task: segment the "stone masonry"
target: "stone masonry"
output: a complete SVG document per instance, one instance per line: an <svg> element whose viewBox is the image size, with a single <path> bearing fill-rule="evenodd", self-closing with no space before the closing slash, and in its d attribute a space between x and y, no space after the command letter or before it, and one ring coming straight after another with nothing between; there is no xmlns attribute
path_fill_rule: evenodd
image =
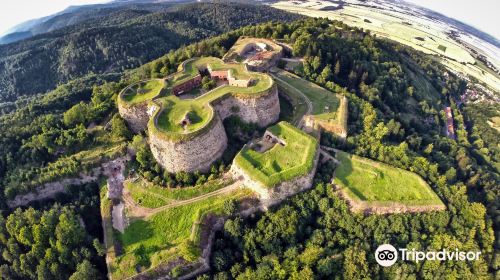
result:
<svg viewBox="0 0 500 280"><path fill-rule="evenodd" d="M134 133L138 133L146 129L149 120L148 109L148 102L144 102L133 106L126 106L119 104L118 108L120 116L127 122L129 127Z"/></svg>
<svg viewBox="0 0 500 280"><path fill-rule="evenodd" d="M253 179L234 162L233 163L230 172L234 177L243 179L243 185L258 194L262 205L266 207L279 203L284 199L293 195L311 188L313 185L313 181L316 171L317 165L319 158L320 150L318 147L314 160L314 164L310 172L304 175L281 183L273 187L269 188L265 186L261 183Z"/></svg>
<svg viewBox="0 0 500 280"><path fill-rule="evenodd" d="M214 114L215 122L210 129L208 129L202 134L192 139L181 141L171 141L155 133L150 134L149 142L153 156L161 166L170 172L186 171L191 172L198 170L203 171L208 171L213 162L221 157L227 146L227 137L219 115Z"/></svg>

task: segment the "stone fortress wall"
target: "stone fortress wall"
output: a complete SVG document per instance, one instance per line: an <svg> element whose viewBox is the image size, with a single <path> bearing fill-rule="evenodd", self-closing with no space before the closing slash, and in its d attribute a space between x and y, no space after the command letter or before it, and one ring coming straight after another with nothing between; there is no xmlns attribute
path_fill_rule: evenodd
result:
<svg viewBox="0 0 500 280"><path fill-rule="evenodd" d="M265 186L261 183L253 179L240 167L234 161L230 170L230 174L235 178L239 178L243 180L243 186L250 189L259 195L261 203L265 208L279 203L286 198L303 191L310 189L313 185L313 180L315 175L320 153L320 149L318 148L315 155L313 168L306 174L288 181L284 181L277 185L271 188Z"/></svg>
<svg viewBox="0 0 500 280"><path fill-rule="evenodd" d="M207 171L212 163L221 157L227 145L227 137L221 121L231 116L238 116L242 121L255 123L263 128L279 120L280 108L277 85L273 82L273 86L266 93L255 95L230 94L210 103L214 110L213 120L200 130L200 134L193 137L188 137L184 140L171 140L156 133L149 132L149 143L154 157L161 166L170 172L187 171L185 172ZM160 106L155 105L154 99L137 105L122 104L125 102L118 102L119 113L126 121L133 132L138 133L147 129L148 123L157 110L161 110ZM231 72L226 70L214 71L207 65L207 69L198 68L199 72L207 70L213 78L226 81L230 86L249 87L253 80L239 80L232 77ZM274 48L273 56L282 57L281 47L266 39L242 38L250 42L243 47L242 54L254 48L260 48L265 49L270 47ZM195 58L184 61L179 67L179 71L183 71L187 63ZM180 87L178 93L182 93L185 89ZM199 86L197 82L192 85ZM248 69L246 64L245 69L250 70L254 69ZM255 40L255 44L250 41Z"/></svg>
<svg viewBox="0 0 500 280"><path fill-rule="evenodd" d="M209 124L203 133L189 140L173 141L164 138L154 133L150 133L150 146L154 157L161 166L170 172L174 172L185 171L189 172L200 171L208 171L212 163L221 157L227 146L228 139L223 126L222 121L226 118L234 115L240 117L243 121L256 123L260 126L264 127L278 120L280 111L277 88L275 84L267 94L253 98L246 97L244 99L237 96L229 96L213 103L214 110L214 124Z"/></svg>
<svg viewBox="0 0 500 280"><path fill-rule="evenodd" d="M118 110L121 117L127 122L129 127L134 133L138 133L146 129L150 117L148 114L148 102L142 102L144 103L137 104L133 106L125 106L119 103L118 104Z"/></svg>
<svg viewBox="0 0 500 280"><path fill-rule="evenodd" d="M153 133L149 133L149 143L154 157L161 166L170 172L175 172L184 171L188 172L201 171L208 171L212 163L221 157L227 145L227 137L222 122L225 118L235 115L244 121L256 123L260 126L264 127L277 121L279 117L280 110L277 86L274 84L267 94L262 94L255 97L232 95L213 102L214 112L214 124L209 124L203 133L189 140L173 141L167 139ZM138 133L145 130L151 117L151 107L154 106L153 102L145 102L131 106L125 106L119 102L118 105L120 115L126 120L129 126L134 133Z"/></svg>
<svg viewBox="0 0 500 280"><path fill-rule="evenodd" d="M170 172L186 171L190 172L198 170L203 171L208 171L214 161L220 158L224 152L227 146L227 137L220 117L215 113L213 123L208 125L212 126L203 133L192 139L184 141L170 141L161 137L156 133L150 133L149 142L152 153L159 164L164 168Z"/></svg>
<svg viewBox="0 0 500 280"><path fill-rule="evenodd" d="M280 108L278 94L277 86L273 86L268 94L254 98L234 96L228 97L215 102L213 105L215 109L222 119L224 119L230 116L234 115L247 122L257 123L259 126L263 127L268 125L277 121L279 117Z"/></svg>

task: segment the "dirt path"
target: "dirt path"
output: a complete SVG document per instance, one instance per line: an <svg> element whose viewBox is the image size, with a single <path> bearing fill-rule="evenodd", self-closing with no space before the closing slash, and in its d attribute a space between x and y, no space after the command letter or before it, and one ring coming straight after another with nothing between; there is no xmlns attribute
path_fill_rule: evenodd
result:
<svg viewBox="0 0 500 280"><path fill-rule="evenodd" d="M273 73L269 73L273 78L285 84L292 89L301 96L305 101L307 106L307 110L306 112L301 118L298 124L297 123L297 127L301 128L303 125L304 120L304 116L306 116L312 114L313 108L312 102L309 99L306 95L305 95L299 90L292 85L280 78L275 74Z"/></svg>
<svg viewBox="0 0 500 280"><path fill-rule="evenodd" d="M224 194L229 193L239 188L243 181L236 181L230 185L214 191L192 198L184 200L177 200L170 203L164 206L156 208L148 208L137 204L133 199L127 189L124 189L123 195L123 199L125 203L127 210L129 218L137 218L146 219L155 214L163 211L167 209L194 203L205 199Z"/></svg>

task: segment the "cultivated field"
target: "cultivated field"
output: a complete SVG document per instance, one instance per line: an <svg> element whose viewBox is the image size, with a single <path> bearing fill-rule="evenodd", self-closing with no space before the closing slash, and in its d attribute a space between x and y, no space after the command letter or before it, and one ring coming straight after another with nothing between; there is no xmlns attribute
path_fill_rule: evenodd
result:
<svg viewBox="0 0 500 280"><path fill-rule="evenodd" d="M273 2L270 6L288 11L314 17L323 17L341 21L348 25L368 30L380 37L385 37L411 47L422 52L438 56L445 66L455 71L469 75L488 85L493 90L500 91L500 75L483 70L467 48L453 39L448 34L450 27L441 21L433 20L421 15L414 10L404 9L396 5L387 6L383 3L375 3L370 7L346 1L341 5L327 1L312 0L308 1L281 1ZM487 50L495 47L485 42L484 47L475 50L482 53L488 57L490 61L498 66L498 58ZM471 36L459 36L463 41ZM484 45L475 43L474 46L480 46Z"/></svg>
<svg viewBox="0 0 500 280"><path fill-rule="evenodd" d="M443 205L439 198L425 181L420 177L417 174L364 158L338 151L337 158L341 163L336 170L335 184L339 185L346 194L351 198L358 201L366 202L373 206L387 206L396 203L412 206Z"/></svg>

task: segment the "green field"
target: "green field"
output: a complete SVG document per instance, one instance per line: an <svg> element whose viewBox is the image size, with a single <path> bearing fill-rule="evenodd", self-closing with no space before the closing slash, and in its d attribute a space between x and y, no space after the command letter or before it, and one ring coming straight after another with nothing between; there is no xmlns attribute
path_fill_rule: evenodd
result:
<svg viewBox="0 0 500 280"><path fill-rule="evenodd" d="M198 245L200 234L199 223L206 214L211 213L217 214L221 212L224 201L231 199L240 199L250 194L249 190L239 190L229 194L213 197L197 202L172 208L156 214L145 220L135 220L128 226L123 234L115 232L116 239L119 240L122 246L123 254L118 257L111 263L113 279L123 279L136 274L135 268L140 266L143 271L158 265L177 258L181 256L190 261L195 261L200 255L200 250L195 249ZM185 249L188 240L194 242L195 247L188 250Z"/></svg>
<svg viewBox="0 0 500 280"><path fill-rule="evenodd" d="M160 187L141 178L134 181L126 181L125 186L129 191L134 201L140 205L149 208L155 208L167 205L174 201L190 199L222 188L232 183L232 181L225 181L221 179L216 179L199 186L178 188L168 188Z"/></svg>
<svg viewBox="0 0 500 280"><path fill-rule="evenodd" d="M378 206L385 206L395 202L402 203L409 206L434 205L442 205L441 201L426 182L420 177L417 174L364 158L339 151L336 158L342 163L336 168L336 174L335 183L342 187L344 187L350 197L361 201L370 202Z"/></svg>
<svg viewBox="0 0 500 280"><path fill-rule="evenodd" d="M159 95L164 85L164 81L160 79L156 79L154 80L144 81L132 85L126 88L123 92L121 96L123 101L129 104L136 104L141 103L145 101L150 100Z"/></svg>
<svg viewBox="0 0 500 280"><path fill-rule="evenodd" d="M289 72L282 70L278 70L274 73L278 78L284 81L295 88L300 91L312 102L313 108L312 114L315 115L325 114L329 114L331 117L335 118L337 110L340 104L340 97L333 93L311 82L305 80ZM280 82L280 80L277 80L280 86L286 87L286 84Z"/></svg>
<svg viewBox="0 0 500 280"><path fill-rule="evenodd" d="M306 102L302 96L292 89L287 84L277 81L279 93L284 93L288 97L287 100L289 101L290 111L288 115L291 115L286 120L295 125L299 124L301 119L307 112L308 108ZM280 106L285 102L280 101ZM284 108L286 110L289 108ZM282 107L281 111L283 111Z"/></svg>
<svg viewBox="0 0 500 280"><path fill-rule="evenodd" d="M313 168L315 155L318 148L318 143L316 139L286 122L281 122L267 129L285 142L285 146L277 144L270 149L262 153L249 148L246 146L236 155L234 162L241 168L253 179L262 183L267 187L272 187L283 181L307 174Z"/></svg>

